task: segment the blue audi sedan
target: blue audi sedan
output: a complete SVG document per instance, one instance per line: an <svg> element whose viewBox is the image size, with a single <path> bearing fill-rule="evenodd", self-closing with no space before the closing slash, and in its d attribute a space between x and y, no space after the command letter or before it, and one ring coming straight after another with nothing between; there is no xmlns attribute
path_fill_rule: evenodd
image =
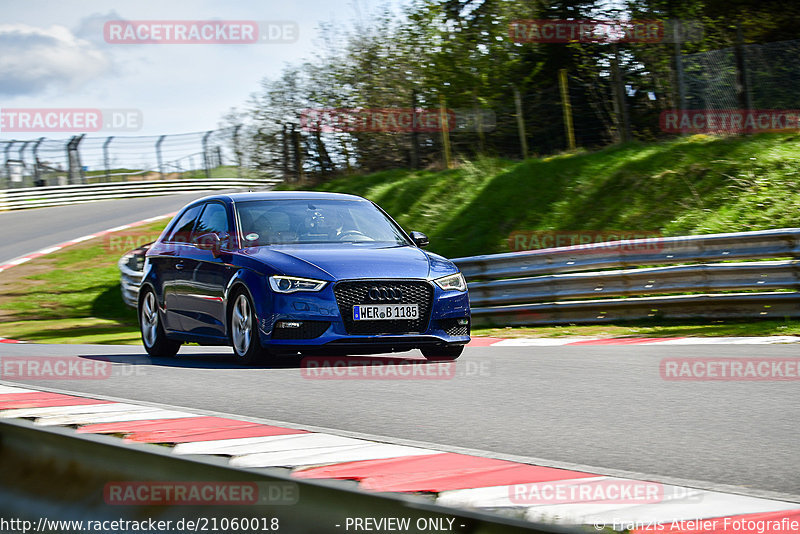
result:
<svg viewBox="0 0 800 534"><path fill-rule="evenodd" d="M470 311L466 281L455 265L443 257L422 250L429 242L422 232L407 233L375 203L353 195L302 191L223 194L207 197L188 204L174 218L146 254L143 278L139 293L138 312L144 347L151 356L174 356L183 342L232 346L236 359L249 364L270 356L328 353L365 354L420 349L426 358L456 359L470 339Z"/></svg>

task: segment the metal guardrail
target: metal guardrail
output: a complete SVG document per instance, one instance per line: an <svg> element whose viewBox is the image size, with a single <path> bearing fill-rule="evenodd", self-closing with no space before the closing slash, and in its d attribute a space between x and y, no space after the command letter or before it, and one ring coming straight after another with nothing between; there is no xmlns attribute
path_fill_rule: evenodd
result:
<svg viewBox="0 0 800 534"><path fill-rule="evenodd" d="M151 244L148 244L131 251L123 255L118 262L118 266L120 273L120 287L123 300L127 306L135 308L138 306L138 299L139 289L143 276L143 269L144 255Z"/></svg>
<svg viewBox="0 0 800 534"><path fill-rule="evenodd" d="M212 178L210 179L162 180L154 181L120 182L12 189L0 191L0 211L55 206L99 200L165 195L186 192L209 190L219 190L239 188L269 188L282 181L274 179Z"/></svg>
<svg viewBox="0 0 800 534"><path fill-rule="evenodd" d="M453 259L468 279L474 324L523 325L608 322L653 318L665 319L718 318L767 318L800 317L800 260L762 261L731 261L800 257L800 229L778 229L764 231L627 240L521 252ZM639 266L658 266L646 268L631 268Z"/></svg>
<svg viewBox="0 0 800 534"><path fill-rule="evenodd" d="M522 252L453 259L467 278L474 325L531 325L608 322L644 319L745 318L771 318L800 317L800 260L742 261L800 257L800 228L763 231L620 241ZM124 255L119 262L123 298L128 306L135 306L142 274L137 269L136 250ZM632 268L639 265L656 267Z"/></svg>
<svg viewBox="0 0 800 534"><path fill-rule="evenodd" d="M243 531L230 520L236 519L239 526L244 518L259 518L259 526L245 531L276 530L280 532L343 533L348 518L410 518L410 528L402 532L430 532L427 528L417 528L417 521L447 525L453 519L453 534L536 533L585 533L580 527L569 528L529 522L479 511L465 511L434 504L431 500L416 495L367 493L344 481L322 481L292 478L285 469L243 469L230 466L223 458L207 456L178 457L156 445L130 444L110 436L75 433L72 429L34 426L33 422L18 420L0 420L0 517L32 522L28 531L47 532L79 532L93 529L49 526L55 521L131 521L173 521L168 528L153 527L136 529L145 531L182 532L197 530ZM140 502L133 504L109 503L105 485L125 482L180 483L203 482L223 487L229 484L254 484L259 490L256 504L213 503L209 505L156 505ZM174 528L180 519L197 522L206 519L208 528ZM260 528L265 518L269 527L276 518L278 528ZM231 528L211 528L212 519ZM131 531L127 528L105 527L103 531ZM260 499L275 494L279 492L276 499Z"/></svg>
<svg viewBox="0 0 800 534"><path fill-rule="evenodd" d="M800 229L789 228L761 231L627 240L538 250L461 258L453 260L469 280L493 280L535 275L648 265L663 265L695 262L800 257Z"/></svg>

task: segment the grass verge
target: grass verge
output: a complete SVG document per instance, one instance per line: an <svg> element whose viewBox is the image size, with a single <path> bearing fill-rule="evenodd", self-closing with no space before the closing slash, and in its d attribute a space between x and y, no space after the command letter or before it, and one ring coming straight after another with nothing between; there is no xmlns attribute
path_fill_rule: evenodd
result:
<svg viewBox="0 0 800 534"><path fill-rule="evenodd" d="M154 223L97 238L30 261L22 266L12 268L0 274L0 337L44 343L66 343L135 344L140 342L135 311L125 306L121 296L117 263L122 254L135 247L129 246L147 240L158 234L168 221L163 220Z"/></svg>
<svg viewBox="0 0 800 534"><path fill-rule="evenodd" d="M319 190L357 194L376 201L406 229L425 232L431 239L430 250L451 258L509 251L509 236L513 232L562 230L567 231L598 231L653 232L666 236L755 230L800 226L800 190L796 187L800 172L800 134L766 134L724 138L700 135L651 144L629 143L595 151L517 162L486 157L447 171L397 170L339 178L314 186Z"/></svg>

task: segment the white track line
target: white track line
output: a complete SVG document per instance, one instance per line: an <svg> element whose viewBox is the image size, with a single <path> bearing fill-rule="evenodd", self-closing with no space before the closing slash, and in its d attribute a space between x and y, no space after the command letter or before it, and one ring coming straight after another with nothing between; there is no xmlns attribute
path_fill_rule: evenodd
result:
<svg viewBox="0 0 800 534"><path fill-rule="evenodd" d="M41 393L41 391L37 390L15 387L10 386L0 385L0 395L5 394L28 393Z"/></svg>
<svg viewBox="0 0 800 534"><path fill-rule="evenodd" d="M179 443L172 451L176 454L210 454L236 456L248 454L284 451L298 451L311 448L346 446L356 446L374 443L369 441L321 433L310 433L306 434L295 434L254 438L260 440L247 443L225 443L239 440L218 440L210 442Z"/></svg>
<svg viewBox="0 0 800 534"><path fill-rule="evenodd" d="M47 417L36 419L35 424L42 426L67 425L83 425L88 424L130 421L152 420L161 420L192 417L196 417L196 415L191 413L175 411L154 409L147 410L138 409L134 410L106 413L82 414Z"/></svg>
<svg viewBox="0 0 800 534"><path fill-rule="evenodd" d="M416 456L433 454L439 451L408 447L404 446L374 443L364 445L352 446L326 447L302 451L295 450L276 452L251 454L235 457L230 460L230 464L239 467L296 467L300 466L334 464L347 462Z"/></svg>
<svg viewBox="0 0 800 534"><path fill-rule="evenodd" d="M0 411L0 418L32 418L71 415L118 412L137 410L150 410L153 408L142 407L134 404L116 403L77 405L9 409Z"/></svg>

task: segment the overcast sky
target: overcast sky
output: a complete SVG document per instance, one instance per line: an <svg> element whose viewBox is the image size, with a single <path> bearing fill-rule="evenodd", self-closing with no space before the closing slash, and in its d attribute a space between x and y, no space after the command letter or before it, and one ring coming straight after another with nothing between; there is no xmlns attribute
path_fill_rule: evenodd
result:
<svg viewBox="0 0 800 534"><path fill-rule="evenodd" d="M318 27L321 22L350 28L354 21L368 21L386 5L395 6L406 3L402 0L140 0L132 1L110 0L0 0L0 109L31 108L62 108L131 109L140 111L143 123L137 131L116 135L152 135L201 131L216 128L223 115L233 106L241 107L265 76L277 77L284 65L310 58L319 42ZM138 21L143 20L219 20L284 21L296 23L299 33L296 42L263 44L109 44L104 37L104 24L112 20ZM0 132L0 139L36 138L36 134ZM51 137L63 137L68 134L42 133Z"/></svg>

